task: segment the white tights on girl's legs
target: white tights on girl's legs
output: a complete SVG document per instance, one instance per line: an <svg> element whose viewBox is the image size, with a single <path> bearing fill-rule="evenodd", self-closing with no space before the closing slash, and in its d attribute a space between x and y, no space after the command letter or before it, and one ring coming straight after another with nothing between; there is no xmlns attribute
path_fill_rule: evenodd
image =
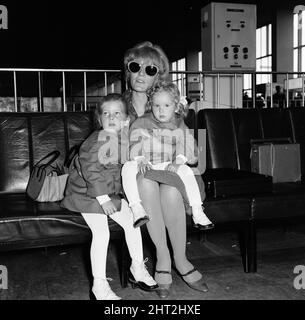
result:
<svg viewBox="0 0 305 320"><path fill-rule="evenodd" d="M115 295L110 288L106 276L106 269L107 253L110 235L107 216L103 214L91 213L81 213L92 232L92 240L90 252L92 272L94 280L93 287L93 292L98 300L110 300L121 299ZM117 222L124 229L126 241L132 261L131 270L136 282L142 282L148 286L152 287L156 286L156 282L150 276L145 267L143 259L143 250L141 232L139 228L133 228L133 217L128 206L126 201L122 199L122 206L121 211L119 211L110 216L110 218Z"/></svg>
<svg viewBox="0 0 305 320"><path fill-rule="evenodd" d="M92 274L93 276L93 285L92 290L97 300L117 300L121 299L111 290L106 277L106 265L107 253L110 235L108 225L107 216L103 214L91 213L82 213L82 215L91 230L92 234L92 239L90 253Z"/></svg>
<svg viewBox="0 0 305 320"><path fill-rule="evenodd" d="M197 228L205 230L213 228L214 224L210 221L204 212L202 206L202 201L200 191L196 179L192 170L188 165L180 165L177 171L178 176L179 176L184 184L190 206L192 207L192 213L194 224ZM139 226L149 221L149 218L141 203L137 182L138 165L136 161L128 161L123 165L122 172L122 182L129 204L134 215L134 227ZM172 162L164 162L156 164L152 165L153 170L166 170L166 167Z"/></svg>
<svg viewBox="0 0 305 320"><path fill-rule="evenodd" d="M147 223L150 219L141 203L141 200L139 195L137 183L138 165L137 161L128 161L123 165L121 174L122 176L122 183L124 191L129 203L133 216L133 225L135 228Z"/></svg>

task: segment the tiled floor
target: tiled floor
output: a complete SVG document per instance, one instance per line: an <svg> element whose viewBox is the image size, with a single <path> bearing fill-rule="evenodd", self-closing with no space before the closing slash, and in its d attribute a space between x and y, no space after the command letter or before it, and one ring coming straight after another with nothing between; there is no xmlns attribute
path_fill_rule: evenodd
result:
<svg viewBox="0 0 305 320"><path fill-rule="evenodd" d="M202 243L195 237L190 238L187 247L187 254L196 267L204 272L210 291L204 294L191 289L174 273L172 291L168 299L173 300L246 300L250 299L261 300L295 300L305 300L305 289L296 290L292 284L297 275L293 273L295 265L305 265L305 225L296 227L290 227L286 232L281 228L265 228L258 231L258 273L247 273L243 271L236 234L228 232L212 232L208 234L206 241ZM0 265L6 265L8 272L8 290L0 289L0 300L90 300L90 291L91 281L88 245L77 246L55 247L44 249L37 249L0 253ZM129 287L122 289L119 280L116 257L116 251L114 246L110 246L108 265L108 276L112 278L111 286L116 293L124 299L131 300L154 300L159 298L154 294ZM149 256L153 253L149 248L145 248L145 254ZM152 270L152 261L148 266Z"/></svg>

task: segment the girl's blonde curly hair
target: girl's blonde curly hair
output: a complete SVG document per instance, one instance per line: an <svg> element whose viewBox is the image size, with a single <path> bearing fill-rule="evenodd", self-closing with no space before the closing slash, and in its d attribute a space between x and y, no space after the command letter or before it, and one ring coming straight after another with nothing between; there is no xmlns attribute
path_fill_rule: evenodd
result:
<svg viewBox="0 0 305 320"><path fill-rule="evenodd" d="M166 92L171 95L172 98L176 107L176 108L175 112L184 118L187 116L188 112L188 105L186 102L185 104L181 102L181 98L179 89L178 89L177 85L172 82L164 81L159 81L151 88L147 91L149 109L152 110L153 101L153 97L156 93L161 92Z"/></svg>

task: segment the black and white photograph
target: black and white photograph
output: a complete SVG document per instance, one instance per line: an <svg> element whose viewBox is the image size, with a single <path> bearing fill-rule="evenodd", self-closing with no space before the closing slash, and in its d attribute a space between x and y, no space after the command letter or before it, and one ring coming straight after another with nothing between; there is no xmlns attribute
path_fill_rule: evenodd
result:
<svg viewBox="0 0 305 320"><path fill-rule="evenodd" d="M157 319L171 315L182 319L203 317L209 309L216 308L207 301L260 301L305 300L305 5L301 0L275 1L139 0L131 1L91 0L80 2L51 0L35 1L0 0L0 300L5 301L86 301L99 305L101 317L143 318L148 314Z"/></svg>

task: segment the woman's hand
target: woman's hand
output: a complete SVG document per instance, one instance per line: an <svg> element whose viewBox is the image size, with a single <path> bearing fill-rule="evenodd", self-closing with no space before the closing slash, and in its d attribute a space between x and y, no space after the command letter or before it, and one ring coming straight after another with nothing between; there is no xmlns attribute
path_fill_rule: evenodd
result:
<svg viewBox="0 0 305 320"><path fill-rule="evenodd" d="M141 161L139 162L138 163L138 172L141 172L143 174L147 171L145 170L150 170L152 167L152 165L146 161Z"/></svg>
<svg viewBox="0 0 305 320"><path fill-rule="evenodd" d="M111 215L117 211L116 207L115 206L111 200L106 202L101 205L105 214L108 216Z"/></svg>
<svg viewBox="0 0 305 320"><path fill-rule="evenodd" d="M171 163L167 165L165 169L168 171L176 173L178 170L180 166L179 164L175 163Z"/></svg>

